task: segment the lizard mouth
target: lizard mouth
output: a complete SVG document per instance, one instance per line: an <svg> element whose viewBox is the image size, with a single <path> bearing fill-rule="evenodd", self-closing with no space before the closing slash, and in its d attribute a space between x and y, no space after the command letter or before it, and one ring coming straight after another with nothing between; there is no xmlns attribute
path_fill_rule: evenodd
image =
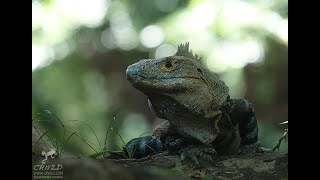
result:
<svg viewBox="0 0 320 180"><path fill-rule="evenodd" d="M171 79L201 79L196 77L190 76L184 76L168 77L148 77L144 75L140 74L132 74L129 76L127 76L128 79L138 77L142 79L158 80ZM130 77L131 76L133 77Z"/></svg>
<svg viewBox="0 0 320 180"><path fill-rule="evenodd" d="M186 90L187 88L186 84L190 84L186 81L192 82L190 83L195 84L200 79L195 77L190 76L176 77L148 77L141 74L132 74L129 76L127 76L127 78L131 83L134 87L145 93L150 92L166 93L171 92L177 92Z"/></svg>
<svg viewBox="0 0 320 180"><path fill-rule="evenodd" d="M126 78L131 82L138 82L142 80L159 80L159 81L167 79L200 79L199 77L189 76L160 76L162 77L155 75L149 76L145 74L137 68L133 68L132 64L131 66L128 67L126 71Z"/></svg>
<svg viewBox="0 0 320 180"><path fill-rule="evenodd" d="M148 92L174 92L185 91L190 85L195 84L201 80L200 77L195 77L191 75L185 74L187 75L177 76L177 74L165 74L153 73L152 75L144 73L145 72L139 69L140 68L135 68L132 65L127 68L126 73L126 77L128 81L132 84L132 86L141 91L145 93Z"/></svg>

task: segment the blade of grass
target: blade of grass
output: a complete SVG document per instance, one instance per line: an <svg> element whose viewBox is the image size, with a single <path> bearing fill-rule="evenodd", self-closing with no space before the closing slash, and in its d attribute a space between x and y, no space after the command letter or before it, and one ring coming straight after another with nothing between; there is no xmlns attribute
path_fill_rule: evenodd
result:
<svg viewBox="0 0 320 180"><path fill-rule="evenodd" d="M92 128L88 123L78 120L68 120L71 121L75 121L80 122L84 124L92 131L94 135L97 140L101 150L102 149L104 148L102 147L100 142L99 139L96 134Z"/></svg>
<svg viewBox="0 0 320 180"><path fill-rule="evenodd" d="M115 121L115 117L114 115L113 120L111 120L111 121L108 128L107 127L107 132L105 138L104 147L106 147L108 137L109 133L110 130L112 125L113 121Z"/></svg>
<svg viewBox="0 0 320 180"><path fill-rule="evenodd" d="M33 150L35 148L38 143L43 137L44 136L49 132L47 131L41 135L38 139L33 147Z"/></svg>

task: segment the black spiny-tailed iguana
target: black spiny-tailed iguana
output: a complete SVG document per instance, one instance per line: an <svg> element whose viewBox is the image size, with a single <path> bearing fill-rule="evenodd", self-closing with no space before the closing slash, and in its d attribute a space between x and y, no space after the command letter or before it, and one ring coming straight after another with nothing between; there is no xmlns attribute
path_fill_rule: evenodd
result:
<svg viewBox="0 0 320 180"><path fill-rule="evenodd" d="M138 158L146 156L155 151L166 150L180 154L182 158L190 158L198 165L197 157L203 157L212 160L210 156L215 154L224 155L262 152L265 150L258 144L258 128L254 110L250 103L244 99L231 99L228 92L229 90L225 83L198 62L200 58L189 50L189 43L179 45L176 55L157 59L145 59L129 66L126 71L127 78L135 88L141 91L148 97L149 105L153 113L160 118L167 120L156 127L154 134L150 136L133 139L125 146L124 150L127 154L134 151L133 157Z"/></svg>

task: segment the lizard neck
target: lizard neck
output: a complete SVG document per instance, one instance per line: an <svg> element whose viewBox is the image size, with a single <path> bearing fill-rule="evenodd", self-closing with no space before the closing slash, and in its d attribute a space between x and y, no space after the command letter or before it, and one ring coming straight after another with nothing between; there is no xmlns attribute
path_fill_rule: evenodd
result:
<svg viewBox="0 0 320 180"><path fill-rule="evenodd" d="M150 109L155 115L163 119L165 119L171 121L176 118L181 116L185 114L191 115L193 113L191 113L182 105L169 96L162 94L154 94L150 95L147 95Z"/></svg>
<svg viewBox="0 0 320 180"><path fill-rule="evenodd" d="M152 110L155 115L163 119L168 120L180 134L185 137L189 138L193 138L198 140L203 143L208 144L215 140L215 139L219 133L219 129L217 128L217 124L221 116L221 111L217 111L215 116L210 118L205 118L203 114L191 112L186 108L182 105L177 102L169 96L161 95L153 95L148 96L150 109Z"/></svg>

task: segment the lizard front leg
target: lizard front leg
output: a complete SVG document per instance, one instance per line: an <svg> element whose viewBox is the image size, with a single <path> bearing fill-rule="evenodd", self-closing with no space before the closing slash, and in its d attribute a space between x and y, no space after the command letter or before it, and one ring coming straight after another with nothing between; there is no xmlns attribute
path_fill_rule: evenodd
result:
<svg viewBox="0 0 320 180"><path fill-rule="evenodd" d="M137 158L137 159L151 155L161 151L169 151L170 154L175 154L180 155L182 161L188 159L192 160L193 164L196 168L200 168L200 164L198 158L204 159L212 162L212 156L217 154L216 150L210 145L206 145L195 139L187 138L182 136L175 131L168 121L164 121L164 122L157 126L152 136L141 137L133 139L127 143L123 150L128 157Z"/></svg>
<svg viewBox="0 0 320 180"><path fill-rule="evenodd" d="M166 150L166 147L159 137L153 136L147 136L143 137L135 138L129 141L123 148L124 155L129 158L132 158L139 159L143 157L147 157L147 156L155 154Z"/></svg>
<svg viewBox="0 0 320 180"><path fill-rule="evenodd" d="M202 159L212 162L212 156L218 155L215 149L210 144L208 145L203 144L197 140L183 137L177 134L173 136L169 136L165 137L165 139L164 143L168 150L170 154L175 154L180 155L181 161L185 161L185 160L189 159L192 161L192 165L196 167L196 168L200 168L201 165L199 161L198 162L199 158Z"/></svg>
<svg viewBox="0 0 320 180"><path fill-rule="evenodd" d="M161 137L165 147L166 147L170 154L176 154L180 155L181 160L184 161L188 159L190 159L195 167L198 168L201 166L198 160L199 158L202 159L209 160L207 161L212 162L212 156L215 156L217 153L215 149L213 148L211 144L207 145L206 145L195 139L187 138L182 136L175 131L173 126L167 121L166 121L161 124L157 126L155 131L153 135L160 137Z"/></svg>
<svg viewBox="0 0 320 180"><path fill-rule="evenodd" d="M154 133L150 136L146 136L132 139L124 146L122 152L110 152L112 153L123 154L122 157L133 158L138 159L152 155L161 152L168 150L167 144L173 149L177 149L177 147L181 145L179 140L178 138L172 139L174 138L170 138L167 136L172 136L177 134L176 132L168 121L164 121L156 127Z"/></svg>
<svg viewBox="0 0 320 180"><path fill-rule="evenodd" d="M254 110L250 102L244 99L230 99L230 106L228 111L230 111L228 113L233 123L238 124L241 140L240 147L238 153L239 154L259 153L264 152L272 152L268 149L266 149L262 147L258 141L258 127L256 118Z"/></svg>
<svg viewBox="0 0 320 180"><path fill-rule="evenodd" d="M204 159L210 162L214 162L213 161L212 157L217 155L217 153L215 149L210 145L200 144L202 145L190 145L180 150L179 153L181 157L182 162L183 161L188 158L189 159L191 159L194 164L194 165L196 168L200 168L201 164L199 163L198 158Z"/></svg>

